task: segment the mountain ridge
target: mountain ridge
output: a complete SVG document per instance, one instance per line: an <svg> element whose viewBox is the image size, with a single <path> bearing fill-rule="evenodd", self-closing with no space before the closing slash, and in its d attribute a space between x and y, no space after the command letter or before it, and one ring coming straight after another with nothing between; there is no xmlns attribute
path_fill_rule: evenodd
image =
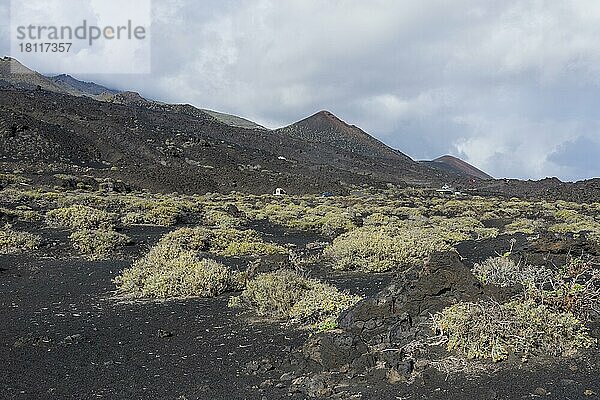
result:
<svg viewBox="0 0 600 400"><path fill-rule="evenodd" d="M79 80L67 74L61 74L55 76L47 77L52 81L58 85L62 87L69 88L91 96L98 96L104 94L116 94L120 92L118 90L110 89L104 86L91 82Z"/></svg>
<svg viewBox="0 0 600 400"><path fill-rule="evenodd" d="M329 111L323 110L285 127L269 130L244 118L195 107L188 104L169 104L146 99L138 93L130 91L106 91L105 87L64 75L49 78L29 70L22 76L12 74L5 67L0 78L13 82L1 92L4 113L0 113L0 122L12 140L0 143L0 152L6 156L18 154L24 162L63 166L60 172L68 173L71 164L79 168L90 168L107 173L106 166L128 173L123 175L138 186L183 191L226 191L233 188L263 193L273 187L292 187L290 191L344 190L350 185L394 183L400 185L433 186L460 182L465 177L446 171L432 169L415 161L401 152L388 146L358 127L345 122ZM19 61L5 58L4 66Z"/></svg>
<svg viewBox="0 0 600 400"><path fill-rule="evenodd" d="M331 112L326 110L323 110L294 123L276 130L281 133L311 142L335 147L353 153L371 157L399 159L405 162L413 161L410 157L397 150L390 147L374 137L370 135L355 125L351 125L337 117Z"/></svg>
<svg viewBox="0 0 600 400"><path fill-rule="evenodd" d="M433 160L423 160L418 162L434 169L455 173L462 176L484 180L493 180L493 177L476 167L457 157L449 155L444 155Z"/></svg>

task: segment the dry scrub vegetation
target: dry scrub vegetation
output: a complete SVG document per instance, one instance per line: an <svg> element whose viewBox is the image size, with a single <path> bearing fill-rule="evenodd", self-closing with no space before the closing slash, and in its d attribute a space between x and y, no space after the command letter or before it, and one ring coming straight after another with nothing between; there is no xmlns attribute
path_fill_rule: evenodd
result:
<svg viewBox="0 0 600 400"><path fill-rule="evenodd" d="M584 323L600 315L600 269L579 259L571 259L569 263L557 271L541 266L524 265L514 262L508 255L489 259L474 266L473 273L482 283L501 287L522 286L522 294L508 303L501 304L491 300L474 303L460 303L447 308L433 317L434 327L441 335L446 337L448 349L468 358L490 358L495 361L506 359L511 354L526 357L530 355L570 355L579 349L589 347L595 343Z"/></svg>
<svg viewBox="0 0 600 400"><path fill-rule="evenodd" d="M20 253L37 249L41 242L41 238L38 236L30 233L13 230L10 225L5 225L0 231L0 254L7 254Z"/></svg>
<svg viewBox="0 0 600 400"><path fill-rule="evenodd" d="M248 230L243 231L224 228L212 229L198 227L196 228L181 228L167 234L143 257L135 262L131 268L127 269L115 280L121 292L140 297L212 297L228 291L234 291L243 288L246 277L245 273L233 271L224 265L213 260L208 253L224 256L265 256L286 253L286 249L277 245L265 242L256 231Z"/></svg>
<svg viewBox="0 0 600 400"><path fill-rule="evenodd" d="M448 341L447 346L449 351L454 351L469 359L489 358L496 362L505 359L511 354L526 357L530 355L569 355L582 348L591 346L594 342L579 320L570 313L564 312L554 312L544 305L530 300L518 300L503 304L492 301L480 301L476 303L460 303L447 308L434 316L434 327L443 335L447 336Z"/></svg>
<svg viewBox="0 0 600 400"><path fill-rule="evenodd" d="M343 293L334 287L314 279L309 279L289 270L280 270L275 272L258 275L255 279L250 280L244 290L239 296L230 298L230 307L249 308L256 311L258 315L279 319L290 320L310 325L320 331L333 330L337 325L337 318L341 312L357 303L361 297Z"/></svg>
<svg viewBox="0 0 600 400"><path fill-rule="evenodd" d="M268 271L256 275L245 267L252 260L286 259L292 246L273 243L264 239L262 226L305 232L319 242L328 242L323 251L313 251L310 268L329 268L377 273L421 265L432 252L450 250L463 241L481 241L503 235L526 235L530 240L549 233L559 239L568 236L580 237L600 245L600 203L584 204L473 196L448 197L426 190L389 188L384 190L364 188L352 195L335 197L250 195L236 193L186 196L177 194L117 193L93 191L77 182L74 190L47 190L20 187L21 177L0 173L0 217L4 223L35 224L56 228L69 230L71 244L89 260L114 259L131 240L126 234L140 225L172 227L156 244L124 270L115 280L119 292L124 295L149 298L211 297L234 292L230 305L270 318L296 322L320 331L335 330L340 313L360 301L360 297L346 293L327 283L270 263ZM573 258L567 265L554 269L515 262L509 254L476 264L472 271L482 284L520 288L520 295L503 304L490 300L456 304L433 316L434 326L447 341L448 349L464 357L502 360L510 355L569 354L594 343L584 324L599 314L600 274L593 264ZM41 247L41 237L6 226L0 231L0 250L3 254L25 252Z"/></svg>

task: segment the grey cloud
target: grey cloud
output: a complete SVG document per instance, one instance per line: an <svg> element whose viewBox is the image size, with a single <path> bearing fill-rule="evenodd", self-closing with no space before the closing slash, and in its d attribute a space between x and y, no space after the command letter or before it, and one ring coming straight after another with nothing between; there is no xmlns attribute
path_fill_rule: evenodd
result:
<svg viewBox="0 0 600 400"><path fill-rule="evenodd" d="M583 177L600 176L600 141L584 136L580 136L573 140L563 143L550 155L549 160L565 169L568 178L573 179L577 179Z"/></svg>

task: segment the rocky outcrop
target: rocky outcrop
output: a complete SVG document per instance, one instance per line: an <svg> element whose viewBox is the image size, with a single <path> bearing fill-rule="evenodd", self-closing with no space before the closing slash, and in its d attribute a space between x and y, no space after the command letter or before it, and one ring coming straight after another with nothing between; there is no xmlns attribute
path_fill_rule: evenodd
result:
<svg viewBox="0 0 600 400"><path fill-rule="evenodd" d="M392 382L410 380L415 371L425 367L432 351L444 351L441 347L433 348L424 344L435 335L428 323L430 316L450 305L460 301L474 301L485 294L483 286L478 282L456 252L434 253L421 268L411 269L399 274L390 285L378 295L364 300L345 312L338 321L340 329L311 337L304 346L302 353L311 367L323 373L338 371L346 371L345 377L360 376L369 376L373 379L385 379Z"/></svg>

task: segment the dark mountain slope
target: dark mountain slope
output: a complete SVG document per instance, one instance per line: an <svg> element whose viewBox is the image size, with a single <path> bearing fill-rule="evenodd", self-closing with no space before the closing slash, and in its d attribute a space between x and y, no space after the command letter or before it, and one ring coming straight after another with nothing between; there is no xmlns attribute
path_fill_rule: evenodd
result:
<svg viewBox="0 0 600 400"><path fill-rule="evenodd" d="M321 111L309 117L286 127L279 129L278 132L313 143L326 144L349 153L378 158L387 158L404 162L409 164L413 162L409 157L398 151L391 148L368 134L356 126L347 124L328 111Z"/></svg>
<svg viewBox="0 0 600 400"><path fill-rule="evenodd" d="M290 193L317 193L325 190L343 194L351 184L377 186L390 182L401 185L439 187L445 182L478 194L600 202L599 179L567 184L552 178L535 182L511 180L479 180L475 182L419 164L391 150L392 156L381 157L358 154L327 143L298 139L284 132L234 127L223 123L206 113L189 105L171 105L145 101L137 105L102 102L85 96L78 97L41 90L16 90L10 86L0 90L0 168L5 171L20 170L37 183L49 182L52 175L59 173L121 179L137 188L165 192L203 193L216 191L227 192L234 190L252 193L270 193L275 187L283 187Z"/></svg>
<svg viewBox="0 0 600 400"><path fill-rule="evenodd" d="M49 91L77 96L84 94L74 88L64 87L56 83L49 78L29 69L13 58L5 57L0 60L0 82L5 83L1 86L27 90L34 90L38 88Z"/></svg>
<svg viewBox="0 0 600 400"><path fill-rule="evenodd" d="M232 127L191 106L148 102L137 96L120 95L132 100L130 104L110 103L44 91L0 90L0 157L19 168L33 171L44 170L48 173L71 173L73 168L93 175L120 178L141 188L164 191L198 192L238 190L259 193L271 192L275 187L283 187L291 193L312 193L327 190L341 192L349 183L374 185L385 182L437 185L449 179L447 174L435 172L392 152L389 158L375 158L347 151L336 146L294 138L282 132Z"/></svg>
<svg viewBox="0 0 600 400"><path fill-rule="evenodd" d="M64 74L55 76L48 78L53 82L67 91L73 91L80 92L91 97L100 95L104 93L114 94L119 93L119 91L107 88L103 86L97 84L93 82L87 82L76 79L69 75Z"/></svg>
<svg viewBox="0 0 600 400"><path fill-rule="evenodd" d="M476 178L484 180L493 179L493 177L470 164L458 158L448 155L446 155L431 161L421 161L419 162L430 167L436 169L460 175L466 177Z"/></svg>
<svg viewBox="0 0 600 400"><path fill-rule="evenodd" d="M3 84L2 87L26 90L33 90L40 89L48 91L76 96L83 96L96 97L104 93L109 94L115 94L119 91L112 90L91 82L84 82L64 74L51 77L45 76L26 67L14 58L5 57L0 60L0 80Z"/></svg>
<svg viewBox="0 0 600 400"><path fill-rule="evenodd" d="M206 109L200 110L212 116L221 122L227 125L244 128L251 129L257 129L266 130L267 128L247 119L237 116Z"/></svg>

